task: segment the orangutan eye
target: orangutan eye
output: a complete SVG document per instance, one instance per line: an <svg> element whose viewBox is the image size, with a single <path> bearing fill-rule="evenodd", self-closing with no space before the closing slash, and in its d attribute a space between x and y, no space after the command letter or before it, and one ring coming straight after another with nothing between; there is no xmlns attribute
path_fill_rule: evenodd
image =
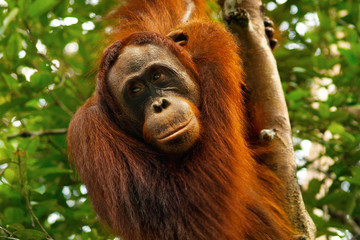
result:
<svg viewBox="0 0 360 240"><path fill-rule="evenodd" d="M154 73L152 78L154 81L159 80L162 76L162 74L158 72Z"/></svg>
<svg viewBox="0 0 360 240"><path fill-rule="evenodd" d="M134 88L132 88L131 91L131 93L135 94L140 92L142 89L138 87Z"/></svg>
<svg viewBox="0 0 360 240"><path fill-rule="evenodd" d="M140 83L136 83L134 84L133 84L129 86L129 90L128 90L130 95L133 96L137 96L143 93L145 89L145 88L144 84Z"/></svg>

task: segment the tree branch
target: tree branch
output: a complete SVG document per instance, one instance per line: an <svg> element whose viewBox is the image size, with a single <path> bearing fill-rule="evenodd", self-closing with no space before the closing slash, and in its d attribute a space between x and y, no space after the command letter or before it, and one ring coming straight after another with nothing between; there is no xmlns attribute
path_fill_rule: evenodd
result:
<svg viewBox="0 0 360 240"><path fill-rule="evenodd" d="M26 131L28 130L15 134L9 135L8 134L7 139L17 138L15 137L21 137L25 138L28 137L37 136L52 135L65 134L67 133L67 129L55 129L53 130L36 131L34 132Z"/></svg>
<svg viewBox="0 0 360 240"><path fill-rule="evenodd" d="M62 79L60 83L57 87L61 87L65 82L66 78L70 80L76 87L74 90L72 87L70 88L73 93L80 98L81 102L86 100L86 98L80 90L79 91L80 88L78 84L71 76L68 72L63 73L59 73L61 69L53 62L51 58L50 58L45 54L39 52L36 46L37 42L36 38L35 38L29 25L26 21L22 21L28 35L28 37L32 45L32 48L35 49L35 54L39 56L40 57L52 67L57 70L55 74L61 79ZM69 113L66 107L65 106L65 111ZM59 106L63 108L63 106L59 104ZM39 72L39 67L36 67L38 70ZM72 112L70 115L72 116Z"/></svg>
<svg viewBox="0 0 360 240"><path fill-rule="evenodd" d="M54 100L57 105L62 109L70 116L72 117L74 114L70 109L65 106L55 94L53 91L50 91L50 94Z"/></svg>
<svg viewBox="0 0 360 240"><path fill-rule="evenodd" d="M260 140L262 129L274 130L276 134L271 138L267 138L260 143L267 144L273 150L263 160L266 165L280 178L286 188L286 194L285 209L295 230L305 235L310 239L315 239L316 231L315 225L307 212L305 208L296 176L296 165L294 152L292 144L291 129L287 108L275 59L271 51L265 32L263 13L264 8L260 0L224 0L222 4L224 19L231 20L229 26L232 31L238 38L240 46L244 53L244 65L246 76L247 88L249 92L248 98L248 111L250 122L256 123L258 132L256 138Z"/></svg>
<svg viewBox="0 0 360 240"><path fill-rule="evenodd" d="M17 154L18 158L19 174L19 182L23 190L23 195L26 201L27 207L32 217L32 222L34 226L34 224L33 220L34 218L37 224L40 228L46 235L48 240L53 240L53 239L45 229L42 225L37 217L34 212L30 202L29 192L26 186L27 177L23 175L23 168L22 164L21 157L23 154L18 149ZM26 175L26 170L25 173Z"/></svg>
<svg viewBox="0 0 360 240"><path fill-rule="evenodd" d="M348 224L353 228L353 232L357 235L360 236L360 226L352 219L350 215L336 209L332 207L329 207L329 212L331 216L338 219L342 222Z"/></svg>
<svg viewBox="0 0 360 240"><path fill-rule="evenodd" d="M0 238L14 240L19 240L21 239L11 237L1 236L0 237Z"/></svg>
<svg viewBox="0 0 360 240"><path fill-rule="evenodd" d="M6 233L10 238L12 235L12 233L5 228L0 225L0 231L1 229L4 233L5 231L5 235Z"/></svg>

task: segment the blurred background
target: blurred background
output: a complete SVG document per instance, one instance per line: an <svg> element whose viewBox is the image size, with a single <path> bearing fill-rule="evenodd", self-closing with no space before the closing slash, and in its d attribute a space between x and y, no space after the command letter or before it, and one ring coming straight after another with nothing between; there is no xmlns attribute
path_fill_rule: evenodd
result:
<svg viewBox="0 0 360 240"><path fill-rule="evenodd" d="M111 29L101 19L119 2L111 0L0 0L0 239L114 239L109 230L98 222L87 198L87 190L68 163L66 143L66 130L72 116L80 105L93 94L99 57L106 44L106 35ZM306 206L317 227L319 240L360 239L360 4L359 0L274 0L265 2L268 15L279 29L280 46L274 52L277 61L288 105L298 166L298 176Z"/></svg>

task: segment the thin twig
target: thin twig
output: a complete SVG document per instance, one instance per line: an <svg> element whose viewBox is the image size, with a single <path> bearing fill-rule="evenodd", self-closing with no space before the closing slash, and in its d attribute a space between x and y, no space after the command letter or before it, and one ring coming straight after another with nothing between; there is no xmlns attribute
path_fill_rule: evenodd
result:
<svg viewBox="0 0 360 240"><path fill-rule="evenodd" d="M353 233L357 234L355 235L360 235L360 227L351 217L351 216L343 212L332 207L329 207L329 212L332 217L336 218L345 223L349 224L353 229Z"/></svg>
<svg viewBox="0 0 360 240"><path fill-rule="evenodd" d="M48 141L50 144L51 145L58 151L62 154L65 155L67 154L66 151L65 151L60 147L54 143L55 142L50 139L52 138L48 138Z"/></svg>
<svg viewBox="0 0 360 240"><path fill-rule="evenodd" d="M45 229L42 225L39 220L35 214L31 205L30 200L29 193L25 185L25 179L22 172L21 159L21 153L19 150L17 153L18 158L19 172L19 182L23 190L25 200L26 200L27 207L32 217L33 220L34 218L37 224L40 228L47 236L47 237L49 240L53 240L53 239L50 235Z"/></svg>
<svg viewBox="0 0 360 240"><path fill-rule="evenodd" d="M50 93L57 105L61 108L69 115L72 117L74 114L70 109L65 106L55 94L55 93L51 91Z"/></svg>
<svg viewBox="0 0 360 240"><path fill-rule="evenodd" d="M36 54L42 58L44 60L50 64L50 66L54 68L55 70L60 71L60 69L47 55L42 53L37 50L36 43L36 39L32 33L30 27L27 22L24 21L23 23L26 29L29 39L36 51ZM77 96L81 99L79 100L85 101L86 99L82 92L79 89L79 87L75 80L71 77L69 73L66 73L62 74L56 73L57 76L62 79L58 87L61 87L65 82L66 78L67 78L77 87L73 92L78 94Z"/></svg>
<svg viewBox="0 0 360 240"><path fill-rule="evenodd" d="M31 29L30 28L30 27L26 21L23 21L23 23L25 27L28 34L29 39L34 47L36 49L37 49L36 46L36 40L32 33ZM38 51L37 50L37 54L42 58L48 62L51 66L58 70L60 69L52 62L50 58L44 54Z"/></svg>
<svg viewBox="0 0 360 240"><path fill-rule="evenodd" d="M0 225L0 230L4 231L10 238L12 235L12 233L5 228Z"/></svg>
<svg viewBox="0 0 360 240"><path fill-rule="evenodd" d="M360 36L360 32L357 27L351 27L350 28L351 24L347 22L342 19L338 19L338 21L337 19L338 23L342 25L352 29L353 30Z"/></svg>
<svg viewBox="0 0 360 240"><path fill-rule="evenodd" d="M23 138L35 136L53 135L63 134L67 133L67 129L55 129L53 130L35 131L36 132L27 131L27 130L16 134L8 135L7 138L8 139L19 137L23 137Z"/></svg>
<svg viewBox="0 0 360 240"><path fill-rule="evenodd" d="M67 78L73 83L75 87L75 91L79 94L78 97L83 101L85 101L87 99L84 95L80 90L81 87L80 86L77 81L76 82L73 78L69 77Z"/></svg>
<svg viewBox="0 0 360 240"><path fill-rule="evenodd" d="M18 190L6 181L2 181L4 180L1 178L0 179L0 183L6 186L19 193L20 193L19 190Z"/></svg>
<svg viewBox="0 0 360 240"><path fill-rule="evenodd" d="M47 237L49 240L53 240L53 239L45 229L42 225L37 217L34 212L30 203L29 197L27 192L25 199L26 197L26 201L28 209L32 216L34 218L38 225L41 229L47 236Z"/></svg>
<svg viewBox="0 0 360 240"><path fill-rule="evenodd" d="M14 240L21 240L18 238L8 237L4 236L0 236L0 238Z"/></svg>

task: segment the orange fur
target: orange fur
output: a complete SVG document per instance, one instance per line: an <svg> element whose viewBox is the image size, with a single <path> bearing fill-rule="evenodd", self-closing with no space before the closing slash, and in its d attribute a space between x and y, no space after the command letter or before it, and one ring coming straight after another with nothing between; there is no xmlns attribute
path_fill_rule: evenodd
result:
<svg viewBox="0 0 360 240"><path fill-rule="evenodd" d="M169 0L136 0L116 10L112 15L121 19L112 38L117 42L106 50L99 69L96 96L79 109L69 127L68 142L70 157L87 188L93 205L100 218L125 240L242 240L291 239L292 230L281 206L281 186L270 170L255 160L246 140L245 126L246 122L244 102L241 87L244 83L241 64L235 39L219 23L213 23L206 19L203 1ZM142 139L137 139L126 134L126 130L129 126L124 123L121 111L110 94L106 82L107 73L125 45L147 42L163 46L171 51L197 80L201 90L201 106L199 110L202 132L199 140L182 161L175 165L166 164L170 157L158 153ZM163 35L180 28L190 36L187 45L182 48ZM194 2L197 10L191 15L189 21L181 22L187 2Z"/></svg>

